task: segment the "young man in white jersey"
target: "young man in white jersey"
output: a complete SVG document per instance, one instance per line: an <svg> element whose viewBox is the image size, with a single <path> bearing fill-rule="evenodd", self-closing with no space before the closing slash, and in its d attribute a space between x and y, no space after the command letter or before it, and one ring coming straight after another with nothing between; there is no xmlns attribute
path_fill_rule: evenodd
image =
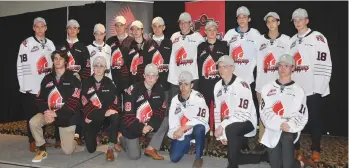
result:
<svg viewBox="0 0 349 168"><path fill-rule="evenodd" d="M269 160L271 168L289 167L297 168L309 166L316 167L315 163L313 161L303 158L299 161L294 158L294 143L299 141L301 131L303 130L308 120L308 109L306 103L307 98L303 88L296 83L291 79L291 75L295 68L294 65L294 60L292 56L287 54L284 54L279 57L277 64L278 74L278 79L270 82L262 87L261 92L261 98L260 112L261 118L265 126L265 131L261 139L261 143L268 147Z"/></svg>
<svg viewBox="0 0 349 168"><path fill-rule="evenodd" d="M257 59L257 69L256 86L255 90L257 93L258 103L260 104L261 100L260 95L260 91L263 86L268 83L277 79L278 74L277 69L276 62L279 58L282 55L288 51L289 47L289 43L290 37L284 34L280 33L278 28L280 24L280 19L279 15L275 12L270 12L263 18L269 31L266 34L262 35L259 44ZM266 152L266 148L260 143L264 132L264 128L263 123L259 119L259 134L258 141L259 143L251 153L256 154L262 154Z"/></svg>
<svg viewBox="0 0 349 168"><path fill-rule="evenodd" d="M249 27L249 22L251 21L250 12L245 6L242 6L237 9L236 14L237 19L238 27L229 30L224 37L222 41L227 41L229 48L229 55L233 58L235 63L235 67L234 74L239 77L240 77L244 80L250 85L254 82L254 78L253 73L254 69L256 66L256 59L258 52L258 41L260 38L260 34L258 30ZM246 154L250 152L250 149L248 145L247 139L245 138L243 147L241 152Z"/></svg>
<svg viewBox="0 0 349 168"><path fill-rule="evenodd" d="M307 27L309 20L307 12L305 9L299 8L293 12L292 19L296 28L298 33L291 38L291 44L289 53L294 57L295 63L295 71L293 74L293 79L305 90L307 98L307 105L309 109L309 125L312 142L311 151L312 149L312 158L315 162L319 162L321 160L320 155L320 144L322 132L322 111L324 108L323 96L324 97L330 94L329 83L332 72L332 65L330 52L327 40L320 32L314 31ZM299 142L296 146L296 155L299 160L302 156L299 152L300 147Z"/></svg>
<svg viewBox="0 0 349 168"><path fill-rule="evenodd" d="M24 40L20 46L17 61L17 76L21 93L23 93L22 97L23 109L25 111L27 122L27 129L30 146L29 150L34 153L36 149L35 141L29 127L29 119L39 112L35 104L35 99L40 89L40 84L42 80L47 73L51 72L52 62L50 56L53 51L55 51L55 47L52 41L45 37L45 33L47 29L46 20L40 17L36 17L33 23L33 28L35 35Z"/></svg>

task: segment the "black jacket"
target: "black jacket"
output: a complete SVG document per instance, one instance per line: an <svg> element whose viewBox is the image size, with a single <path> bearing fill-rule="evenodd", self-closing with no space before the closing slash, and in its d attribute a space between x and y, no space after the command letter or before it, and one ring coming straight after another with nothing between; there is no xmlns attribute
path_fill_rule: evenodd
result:
<svg viewBox="0 0 349 168"><path fill-rule="evenodd" d="M158 43L152 39L147 41L144 45L144 50L143 48L144 54L144 64L146 65L150 63L152 63L158 66L159 72L159 77L158 81L163 87L165 91L169 90L170 86L169 82L167 80L169 71L168 70L169 64L172 48L172 41L166 38L161 41L160 45L156 44Z"/></svg>
<svg viewBox="0 0 349 168"><path fill-rule="evenodd" d="M66 127L77 124L78 114L81 108L80 103L80 99L81 83L73 74L73 72L66 70L62 76L61 76L59 81L56 80L56 75L54 71L45 76L42 81L40 91L37 95L36 104L40 112L44 112L49 109L56 110L55 124L61 127Z"/></svg>
<svg viewBox="0 0 349 168"><path fill-rule="evenodd" d="M91 76L82 82L82 93L81 99L83 107L84 118L87 118L93 121L95 120L99 121L103 121L106 111L110 109L114 109L120 113L122 111L121 110L118 98L117 100L116 88L114 84L111 79L105 76L104 76L100 82L100 85L98 89L96 85L97 82L93 76Z"/></svg>
<svg viewBox="0 0 349 168"><path fill-rule="evenodd" d="M117 37L118 36L111 36L106 42L111 48L111 59L112 57L111 64L111 69L112 77L117 89L118 95L122 94L124 89L125 89L129 86L130 80L130 75L129 68L127 64L129 61L128 54L129 54L131 42L134 40L132 37L128 36L120 43L120 42Z"/></svg>
<svg viewBox="0 0 349 168"><path fill-rule="evenodd" d="M144 64L144 56L143 52L144 44L146 41L144 38L141 44L134 40L131 43L130 49L128 57L130 58L128 63L127 64L130 69L129 68L130 76L130 81L129 85L136 84L136 83L144 81L144 76L143 78L144 71L146 64Z"/></svg>
<svg viewBox="0 0 349 168"><path fill-rule="evenodd" d="M90 54L87 48L83 43L79 41L75 43L74 43L72 47L71 48L69 44L66 40L65 44L60 46L59 49L69 51L68 54L68 56L69 58L67 67L70 71L77 72L81 78L81 79L85 79L89 77L91 73L90 56Z"/></svg>
<svg viewBox="0 0 349 168"><path fill-rule="evenodd" d="M121 127L122 133L126 138L132 139L136 138L142 135L143 126L144 127L146 123L152 127L154 132L156 132L160 126L164 118L166 106L166 103L164 97L164 91L161 85L157 83L153 86L150 97L148 95L147 90L143 81L138 83L130 86L125 94L124 99L124 111L122 117Z"/></svg>

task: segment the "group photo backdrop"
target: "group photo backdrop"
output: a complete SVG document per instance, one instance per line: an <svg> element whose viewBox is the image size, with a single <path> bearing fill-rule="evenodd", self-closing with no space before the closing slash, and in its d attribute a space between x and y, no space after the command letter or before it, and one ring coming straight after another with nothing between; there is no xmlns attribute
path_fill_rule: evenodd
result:
<svg viewBox="0 0 349 168"><path fill-rule="evenodd" d="M320 32L327 38L331 53L333 68L330 84L330 88L331 94L325 98L325 106L323 114L323 134L328 134L336 136L348 136L348 22L348 18L347 14L339 15L338 11L348 11L348 2L264 2L260 1L256 2L224 1L213 1L209 2L205 1L194 2L172 1L156 1L152 3L120 2L99 2L78 6L70 6L34 12L23 13L15 15L0 17L0 32L11 37L6 40L1 40L0 44L2 47L2 69L1 73L3 80L0 86L3 91L3 100L0 104L1 109L0 116L0 123L10 122L24 120L25 116L23 112L17 77L16 63L19 46L23 40L30 36L34 35L32 27L33 19L40 16L46 19L48 28L46 34L47 38L51 39L56 46L65 42L66 36L66 24L68 19L75 19L79 22L81 29L78 36L80 41L87 45L94 41L93 30L94 24L101 23L107 27L107 38L115 34L115 30L113 30L113 18L119 15L125 15L127 19L128 28L133 20L140 20L144 25L144 33L146 38L150 38L152 33L151 26L151 19L157 16L161 16L165 21L166 29L164 33L167 38L170 38L172 34L179 30L178 23L178 17L182 12L187 11L192 15L193 25L192 29L199 32L205 36L203 30L204 23L211 19L219 24L219 34L216 38L222 38L227 31L238 26L236 20L236 11L238 7L245 6L251 11L251 21L249 26L258 30L263 34L267 33L267 28L263 19L266 14L271 11L277 12L281 17L279 29L281 33L285 34L291 37L297 32L291 20L292 12L298 8L303 8L307 10L309 17L309 28ZM340 25L337 20L336 17L340 17Z"/></svg>

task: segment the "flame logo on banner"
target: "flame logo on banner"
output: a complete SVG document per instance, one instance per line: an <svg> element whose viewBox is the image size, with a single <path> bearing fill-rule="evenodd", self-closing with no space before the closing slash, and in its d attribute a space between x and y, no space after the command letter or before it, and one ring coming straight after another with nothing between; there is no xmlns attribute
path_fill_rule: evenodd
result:
<svg viewBox="0 0 349 168"><path fill-rule="evenodd" d="M37 71L39 75L40 75L44 73L50 72L51 70L52 69L48 67L48 62L45 56L41 56L39 60L38 60L36 64L37 68Z"/></svg>
<svg viewBox="0 0 349 168"><path fill-rule="evenodd" d="M115 18L118 16L124 16L126 20L126 26L128 27L132 22L136 20L134 15L130 7L126 6L122 8L113 18L110 22L109 31L110 29L110 36L116 36L117 32L116 34L115 23Z"/></svg>
<svg viewBox="0 0 349 168"><path fill-rule="evenodd" d="M222 121L227 118L229 117L229 110L228 106L224 100L221 105L221 113L220 111L221 121Z"/></svg>
<svg viewBox="0 0 349 168"><path fill-rule="evenodd" d="M275 58L272 53L269 53L264 59L264 66L263 68L265 73L267 73L269 71L275 71L276 69L275 64L276 66L276 62Z"/></svg>
<svg viewBox="0 0 349 168"><path fill-rule="evenodd" d="M218 72L215 62L211 56L209 55L205 60L203 64L202 71L202 76L203 76L206 78L204 79L215 78L218 76Z"/></svg>
<svg viewBox="0 0 349 168"><path fill-rule="evenodd" d="M284 112L284 108L281 102L282 101L280 101L276 102L273 106L273 108L272 108L275 114L279 116L283 116Z"/></svg>
<svg viewBox="0 0 349 168"><path fill-rule="evenodd" d="M148 101L147 101L141 105L137 110L137 118L141 121L139 122L146 123L150 120L150 119L153 113L150 105Z"/></svg>
<svg viewBox="0 0 349 168"><path fill-rule="evenodd" d="M138 53L133 57L130 68L130 73L131 71L132 75L136 75L137 73L137 71L139 63L139 54Z"/></svg>
<svg viewBox="0 0 349 168"><path fill-rule="evenodd" d="M124 65L124 61L123 56L119 48L115 50L112 54L112 68L115 69L115 68L118 69L122 69L120 68Z"/></svg>
<svg viewBox="0 0 349 168"><path fill-rule="evenodd" d="M103 108L102 107L102 104L99 99L97 95L96 96L96 92L90 99L93 105L99 109Z"/></svg>
<svg viewBox="0 0 349 168"><path fill-rule="evenodd" d="M54 110L59 109L64 105L62 96L61 95L57 88L56 87L49 93L48 100L48 105L50 109L50 110Z"/></svg>

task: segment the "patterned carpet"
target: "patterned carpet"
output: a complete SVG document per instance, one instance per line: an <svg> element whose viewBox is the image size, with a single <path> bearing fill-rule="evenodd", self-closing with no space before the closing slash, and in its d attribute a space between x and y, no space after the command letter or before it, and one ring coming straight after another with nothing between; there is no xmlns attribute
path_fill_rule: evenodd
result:
<svg viewBox="0 0 349 168"><path fill-rule="evenodd" d="M321 144L322 151L321 152L322 162L318 164L319 167L328 168L348 168L348 138L340 137L327 136L323 136ZM25 136L27 131L25 121L16 122L0 124L0 133L5 134L20 135ZM205 149L204 154L205 155L216 157L226 157L226 151L225 146L222 146L221 143L216 141L214 142L207 141L207 144ZM310 158L310 147L311 141L309 135L301 135L301 149L306 156ZM50 125L47 129L45 137L49 138L53 138L54 127ZM165 137L161 150L168 151L170 144L170 140ZM255 137L249 139L249 146L253 149L257 142L257 138ZM141 143L142 147L148 146L149 138L141 138ZM193 147L189 154L194 154L195 152ZM259 160L263 161L266 157L264 156Z"/></svg>

